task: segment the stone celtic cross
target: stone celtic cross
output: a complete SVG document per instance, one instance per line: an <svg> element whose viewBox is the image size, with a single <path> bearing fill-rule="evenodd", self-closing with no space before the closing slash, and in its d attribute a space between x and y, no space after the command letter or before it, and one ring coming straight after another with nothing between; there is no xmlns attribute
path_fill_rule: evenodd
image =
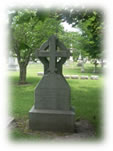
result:
<svg viewBox="0 0 113 151"><path fill-rule="evenodd" d="M62 66L69 57L70 53L66 47L60 42L56 36L53 35L41 46L39 52L37 49L36 54L36 55L44 65L44 75L40 81L37 85L35 89L35 93L34 100L35 98L34 104L30 111L29 112L29 127L34 130L59 131L63 132L66 131L73 132L74 130L74 118L75 114L74 110L71 105L71 97L70 88L67 81L65 79L62 74Z"/></svg>
<svg viewBox="0 0 113 151"><path fill-rule="evenodd" d="M48 72L52 73L56 72L60 74L62 74L62 64L64 64L67 59L68 57L69 59L70 54L67 48L58 40L56 36L52 35L49 39L48 41L47 41L41 46L39 51L36 51L36 55L44 65L44 74L48 73ZM60 57L61 58L58 62L57 59ZM48 61L47 57L51 58ZM59 48L60 50L58 51L57 49ZM49 51L46 50L50 49L49 50Z"/></svg>

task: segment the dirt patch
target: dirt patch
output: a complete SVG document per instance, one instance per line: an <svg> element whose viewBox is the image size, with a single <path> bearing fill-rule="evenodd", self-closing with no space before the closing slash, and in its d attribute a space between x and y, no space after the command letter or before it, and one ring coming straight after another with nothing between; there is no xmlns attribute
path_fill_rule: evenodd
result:
<svg viewBox="0 0 113 151"><path fill-rule="evenodd" d="M62 141L62 140L64 141L69 140L67 141L72 140L70 141L79 140L85 140L94 139L96 135L95 136L95 132L94 129L91 123L87 120L80 120L75 122L75 132L71 133L58 132L42 131L33 131L30 129L29 128L29 120L21 119L17 119L19 120L14 120L10 125L9 129L13 132L14 129L18 129L19 130L25 135L25 133L28 137L29 135L33 137L37 135L39 135L41 140L49 140L47 139L54 141Z"/></svg>

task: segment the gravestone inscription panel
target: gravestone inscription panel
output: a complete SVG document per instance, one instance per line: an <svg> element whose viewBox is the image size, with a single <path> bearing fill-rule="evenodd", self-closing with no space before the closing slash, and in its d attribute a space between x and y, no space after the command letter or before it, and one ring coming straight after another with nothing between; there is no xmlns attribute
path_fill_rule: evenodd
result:
<svg viewBox="0 0 113 151"><path fill-rule="evenodd" d="M74 110L71 106L71 95L70 88L62 73L62 66L68 58L69 58L70 54L69 50L60 42L56 36L52 35L41 47L39 51L36 51L36 55L44 65L44 75L41 80L36 87L35 92L35 100L34 105L29 112L29 127L34 130L38 130L57 131L70 131L70 132L74 131L74 122L75 114Z"/></svg>

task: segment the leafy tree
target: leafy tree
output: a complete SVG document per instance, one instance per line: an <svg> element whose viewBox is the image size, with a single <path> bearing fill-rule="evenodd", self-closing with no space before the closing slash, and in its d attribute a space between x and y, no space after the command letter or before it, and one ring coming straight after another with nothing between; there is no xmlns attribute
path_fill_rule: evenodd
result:
<svg viewBox="0 0 113 151"><path fill-rule="evenodd" d="M84 52L84 39L82 35L80 34L82 33L74 32L64 32L60 35L59 36L59 37L64 43L66 47L71 49L73 53L72 52L73 55L73 59L76 60L77 60L80 54L84 57L88 56L88 54L85 50Z"/></svg>
<svg viewBox="0 0 113 151"><path fill-rule="evenodd" d="M13 51L14 55L18 56L17 57L20 69L19 83L21 84L25 84L26 82L26 76L27 66L29 62L30 58L32 58L33 54L37 47L38 49L42 43L46 40L47 40L50 35L59 31L59 32L64 29L60 26L60 21L58 21L56 16L54 15L56 14L51 14L51 13L46 11L46 12L38 10L29 10L25 9L27 10L16 10L9 14L10 16L9 24L10 30L10 41L11 45L10 46L10 50Z"/></svg>
<svg viewBox="0 0 113 151"><path fill-rule="evenodd" d="M99 10L93 10L85 9L81 10L79 9L75 9L71 8L70 10L66 9L62 13L62 20L63 18L65 22L66 21L74 27L80 28L81 34L79 37L82 48L83 51L81 52L85 52L93 59L99 59L103 57L102 47L103 35L103 15L101 11ZM79 46L79 50L81 49ZM97 65L95 62L95 66Z"/></svg>

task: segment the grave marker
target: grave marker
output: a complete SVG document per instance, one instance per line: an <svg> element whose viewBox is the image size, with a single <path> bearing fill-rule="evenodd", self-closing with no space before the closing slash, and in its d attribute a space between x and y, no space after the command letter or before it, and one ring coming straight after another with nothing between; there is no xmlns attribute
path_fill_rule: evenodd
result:
<svg viewBox="0 0 113 151"><path fill-rule="evenodd" d="M62 73L62 66L68 58L69 58L70 54L67 48L59 41L57 37L53 35L53 36L50 37L48 41L47 41L41 46L40 51L36 51L36 55L44 65L44 75L41 80L37 86L35 90L35 101L34 105L30 111L29 114L29 125L31 129L36 130L58 131L66 131L73 132L74 130L74 122L75 114L74 110L71 106L71 95L70 88ZM58 50L58 46L59 48L61 50Z"/></svg>

